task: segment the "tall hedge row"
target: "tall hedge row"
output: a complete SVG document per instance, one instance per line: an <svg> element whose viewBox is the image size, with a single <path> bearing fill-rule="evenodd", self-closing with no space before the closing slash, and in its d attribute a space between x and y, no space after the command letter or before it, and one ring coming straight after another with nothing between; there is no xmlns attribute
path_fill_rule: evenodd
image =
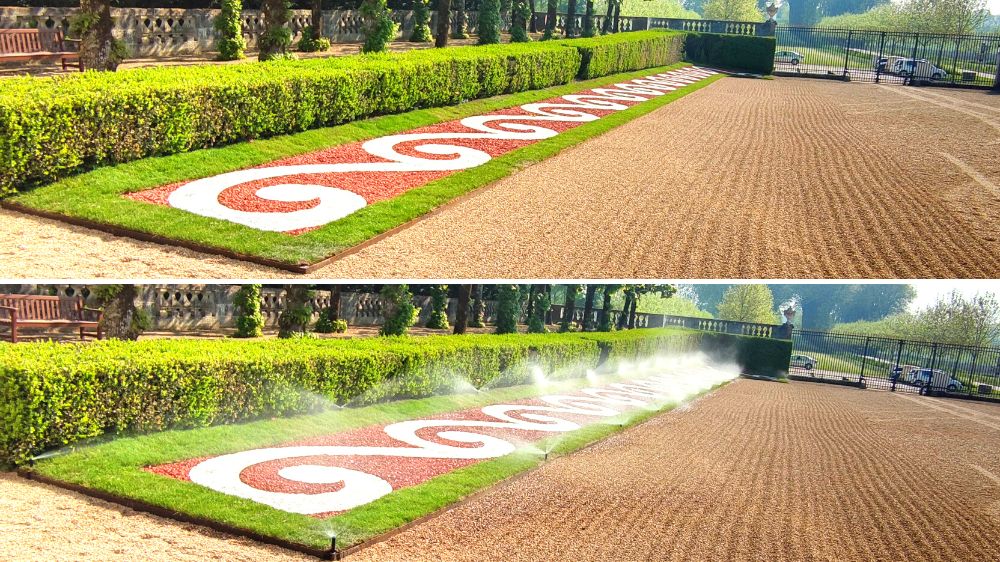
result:
<svg viewBox="0 0 1000 562"><path fill-rule="evenodd" d="M332 125L377 115L399 113L419 108L453 105L465 100L565 84L575 78L590 78L674 63L686 52L688 61L762 73L773 67L774 39L652 30L576 40L411 51L403 54L382 54L221 66L158 67L110 73L87 73L48 78L28 77L4 80L0 89L0 197L89 168Z"/></svg>
<svg viewBox="0 0 1000 562"><path fill-rule="evenodd" d="M684 59L690 62L726 69L767 75L773 73L776 42L774 37L765 37L688 32L684 48Z"/></svg>
<svg viewBox="0 0 1000 562"><path fill-rule="evenodd" d="M606 360L630 360L660 351L727 350L745 338L669 328L597 334L479 335L351 340L201 340L102 341L89 344L58 344L50 343L0 344L0 461L24 462L39 451L102 435L194 427L312 411L334 402L361 404L398 398L425 396L454 387L457 379L465 379L478 387L507 385L527 381L535 364L554 377L579 376L584 368L593 368ZM769 340L751 340L765 346Z"/></svg>
<svg viewBox="0 0 1000 562"><path fill-rule="evenodd" d="M582 56L578 77L582 79L595 78L612 74L672 64L682 60L685 37L683 33L651 30L638 32L617 34L593 38L569 40L561 43L578 48Z"/></svg>

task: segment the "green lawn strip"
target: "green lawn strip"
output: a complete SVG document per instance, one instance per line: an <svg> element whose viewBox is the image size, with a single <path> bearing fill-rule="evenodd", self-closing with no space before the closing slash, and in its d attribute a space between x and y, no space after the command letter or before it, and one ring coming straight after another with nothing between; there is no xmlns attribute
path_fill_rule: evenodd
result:
<svg viewBox="0 0 1000 562"><path fill-rule="evenodd" d="M327 520L285 512L248 500L237 498L188 482L148 472L143 467L270 446L359 428L428 416L588 386L586 379L556 382L540 390L534 386L509 387L481 393L451 395L387 403L355 409L336 409L317 414L190 430L179 430L119 439L76 449L64 455L39 460L32 470L43 476L169 509L180 514L214 520L221 523L317 549L329 546L328 529L336 530L341 548L365 541L453 503L482 488L538 465L542 461L537 455L518 453L479 463L440 476L413 487L401 489L371 503ZM566 454L675 405L671 404L658 411L644 410L615 419L623 425L613 423L595 424L558 438L551 454ZM617 380L607 376L603 381Z"/></svg>
<svg viewBox="0 0 1000 562"><path fill-rule="evenodd" d="M264 231L175 209L126 199L121 195L167 184L220 174L351 142L359 141L536 101L687 66L679 64L604 77L557 87L475 101L451 107L420 110L398 115L378 117L349 124L224 147L155 158L94 170L15 197L11 201L24 206L133 230L293 264L319 261L418 217L453 198L505 176L530 163L536 162L705 86L722 76L714 76L702 81L507 154L483 166L457 173L374 205L311 232L297 236Z"/></svg>

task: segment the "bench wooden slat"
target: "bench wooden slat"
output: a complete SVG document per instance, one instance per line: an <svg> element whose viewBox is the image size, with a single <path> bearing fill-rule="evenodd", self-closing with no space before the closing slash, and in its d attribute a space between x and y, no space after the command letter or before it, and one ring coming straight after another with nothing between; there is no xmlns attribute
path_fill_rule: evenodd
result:
<svg viewBox="0 0 1000 562"><path fill-rule="evenodd" d="M0 29L0 61L18 61L51 58L61 58L64 69L69 61L77 61L76 63L82 72L82 66L79 62L79 52L67 51L63 34L60 29L50 30L28 29ZM42 38L44 33L46 41Z"/></svg>

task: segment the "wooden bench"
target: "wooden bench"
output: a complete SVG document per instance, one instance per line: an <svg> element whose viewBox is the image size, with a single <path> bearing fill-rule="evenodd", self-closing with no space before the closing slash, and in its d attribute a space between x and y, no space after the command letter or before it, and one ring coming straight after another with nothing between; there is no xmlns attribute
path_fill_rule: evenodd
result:
<svg viewBox="0 0 1000 562"><path fill-rule="evenodd" d="M102 332L100 321L103 313L99 310L85 307L82 297L68 297L0 294L0 325L9 325L11 330L10 342L17 343L19 328L72 327L78 328L81 340L85 338L85 329L92 329L96 331L96 339L102 339Z"/></svg>
<svg viewBox="0 0 1000 562"><path fill-rule="evenodd" d="M37 59L60 59L64 71L71 62L82 71L83 66L78 53L67 49L65 44L77 42L65 38L61 30L17 29L0 29L0 62L13 62Z"/></svg>

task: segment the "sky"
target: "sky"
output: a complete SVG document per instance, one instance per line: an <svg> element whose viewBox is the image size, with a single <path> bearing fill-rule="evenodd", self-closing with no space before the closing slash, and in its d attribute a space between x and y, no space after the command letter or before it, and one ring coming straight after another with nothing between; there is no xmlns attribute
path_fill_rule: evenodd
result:
<svg viewBox="0 0 1000 562"><path fill-rule="evenodd" d="M1000 14L1000 0L987 0L987 7L991 13L996 14Z"/></svg>
<svg viewBox="0 0 1000 562"><path fill-rule="evenodd" d="M919 310L933 304L941 296L945 295L953 290L957 290L966 298L971 297L979 293L993 293L1000 297L1000 280L917 280L907 282L916 289L916 297L909 307L910 311Z"/></svg>

